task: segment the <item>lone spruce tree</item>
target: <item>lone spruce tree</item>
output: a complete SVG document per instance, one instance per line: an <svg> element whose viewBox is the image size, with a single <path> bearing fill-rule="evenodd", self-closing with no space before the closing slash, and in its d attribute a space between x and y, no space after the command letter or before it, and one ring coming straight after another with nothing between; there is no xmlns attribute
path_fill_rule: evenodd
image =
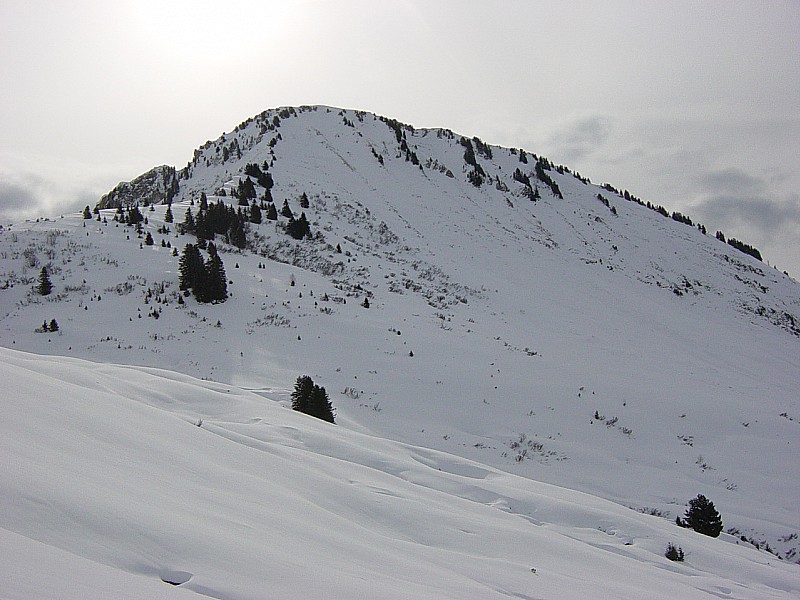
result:
<svg viewBox="0 0 800 600"><path fill-rule="evenodd" d="M689 507L686 511L684 519L676 518L676 524L683 527L690 528L702 534L712 537L718 537L722 530L723 526L720 514L716 510L712 501L708 500L704 495L700 494L697 497L689 501Z"/></svg>
<svg viewBox="0 0 800 600"><path fill-rule="evenodd" d="M52 290L52 284L46 267L43 266L41 270L37 287L37 294L45 296L50 294Z"/></svg>

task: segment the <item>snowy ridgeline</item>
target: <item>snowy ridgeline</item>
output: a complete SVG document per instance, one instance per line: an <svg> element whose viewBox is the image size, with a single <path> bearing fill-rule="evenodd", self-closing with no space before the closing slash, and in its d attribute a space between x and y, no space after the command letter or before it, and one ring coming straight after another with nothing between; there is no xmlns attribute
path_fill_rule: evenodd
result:
<svg viewBox="0 0 800 600"><path fill-rule="evenodd" d="M668 542L673 541L697 569L696 536L673 525L699 492L714 501L728 531L708 548L729 552L726 542L736 538L755 563L796 562L800 530L794 499L800 496L800 474L795 456L800 441L800 287L793 280L688 223L668 217L521 151L470 143L445 130L415 130L365 114L324 108L267 112L197 150L169 205L65 216L0 230L0 346L59 357L167 370L161 374L191 387L222 385L244 404L211 403L180 395L162 381L136 401L169 408L194 425L189 436L205 436L215 426L228 431L226 442L246 442L237 452L271 449L270 458L308 445L307 427L322 427L303 418L272 447L251 441L265 413L284 403L299 374L326 387L338 414L312 454L339 485L355 478L348 474L358 443L444 454L420 482L469 503L529 516L544 509L527 501L503 503L508 491L485 495L471 486L499 479L514 486L539 486L535 481L582 491L580 509L593 514L597 496L615 502L627 519L660 525L646 551L661 566ZM232 213L227 230L213 236L227 278L224 303L181 290L186 244L201 245L195 230ZM426 528L395 507L370 510L366 494L361 527L389 538L419 540ZM46 470L28 477L38 490L10 494L15 504L54 503ZM162 557L122 567L150 578L163 571L197 573L190 567ZM258 526L246 509L215 509L238 533ZM602 520L540 519L578 531L608 529ZM325 506L311 485L291 491L291 504ZM410 483L380 453L359 463ZM87 429L83 417L53 423L67 438ZM52 545L116 568L122 561L77 551L65 539ZM145 555L154 543L148 527L127 552ZM272 576L262 561L248 573L262 585L284 577ZM629 578L610 576L629 593L609 591L604 596L635 597ZM305 215L309 234L294 238L289 224ZM458 486L448 481L476 470L490 474ZM543 591L510 586L518 597L548 597ZM414 595L447 598L448 583ZM181 523L210 503L186 503ZM64 510L80 522L84 496ZM273 486L291 475L301 460L269 479ZM336 436L369 434L371 442L340 442ZM239 201L249 173L255 198ZM9 536L31 552L55 551ZM408 581L440 581L411 569ZM160 478L158 494L170 494L171 477ZM345 460L339 475L323 456ZM300 578L283 554L272 559ZM196 222L194 232L182 232L189 211ZM142 427L122 423L122 440ZM199 552L206 564L217 561L221 553ZM238 496L225 506L263 502ZM51 286L49 294L40 294L44 268ZM244 244L230 225L239 222L246 237ZM141 370L126 371L130 383L142 377ZM201 192L212 209L200 211ZM19 370L5 380L26 381ZM78 375L83 384L95 383L90 375ZM253 199L262 222L253 222Z"/></svg>
<svg viewBox="0 0 800 600"><path fill-rule="evenodd" d="M588 495L537 482L452 455L360 433L295 413L275 396L202 381L160 370L106 365L59 357L44 357L2 349L0 366L8 397L0 424L4 458L0 489L4 509L0 518L1 577L4 597L53 599L190 597L191 593L218 598L374 597L387 598L701 598L724 595L739 598L791 598L800 593L797 567L759 552L727 535L714 539ZM669 543L684 550L684 562L672 562L663 555Z"/></svg>

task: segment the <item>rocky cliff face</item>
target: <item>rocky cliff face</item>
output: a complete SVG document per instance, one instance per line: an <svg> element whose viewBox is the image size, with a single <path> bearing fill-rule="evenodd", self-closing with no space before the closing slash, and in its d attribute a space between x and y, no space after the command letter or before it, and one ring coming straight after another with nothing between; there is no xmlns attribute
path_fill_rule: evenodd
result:
<svg viewBox="0 0 800 600"><path fill-rule="evenodd" d="M121 182L98 202L97 208L101 209L131 206L138 203L145 205L169 202L178 191L179 187L178 179L175 167L163 165L154 168L129 182Z"/></svg>

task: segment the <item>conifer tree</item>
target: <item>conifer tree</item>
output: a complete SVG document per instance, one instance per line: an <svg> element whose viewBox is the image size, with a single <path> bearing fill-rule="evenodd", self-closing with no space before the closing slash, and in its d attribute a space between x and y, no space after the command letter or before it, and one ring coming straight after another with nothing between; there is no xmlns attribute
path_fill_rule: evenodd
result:
<svg viewBox="0 0 800 600"><path fill-rule="evenodd" d="M212 222L210 218L208 218L208 212L200 210L195 220L195 233L198 239L213 240L215 237L214 229L212 227Z"/></svg>
<svg viewBox="0 0 800 600"><path fill-rule="evenodd" d="M186 233L190 234L194 234L196 230L196 226L192 211L190 207L187 207L185 214L184 220L182 224L180 224L180 231Z"/></svg>
<svg viewBox="0 0 800 600"><path fill-rule="evenodd" d="M722 531L723 525L720 515L716 510L712 501L708 500L704 495L700 494L697 497L689 501L689 507L686 511L684 519L676 518L676 523L680 526L693 529L699 533L713 537L718 537Z"/></svg>
<svg viewBox="0 0 800 600"><path fill-rule="evenodd" d="M39 281L37 287L37 294L45 296L50 294L52 290L52 284L46 267L44 265L40 272Z"/></svg>
<svg viewBox="0 0 800 600"><path fill-rule="evenodd" d="M241 249L245 248L247 244L243 215L242 217L237 216L231 223L228 237L229 243Z"/></svg>
<svg viewBox="0 0 800 600"><path fill-rule="evenodd" d="M87 205L86 205L83 211L83 219L92 219L92 214L89 206Z"/></svg>
<svg viewBox="0 0 800 600"><path fill-rule="evenodd" d="M297 378L294 389L291 395L292 405L292 409L301 412L308 414L311 395L314 387L314 383L310 376L302 375Z"/></svg>
<svg viewBox="0 0 800 600"><path fill-rule="evenodd" d="M215 302L221 302L228 298L227 289L227 279L223 263L217 252L213 243L209 243L208 247L209 259L205 264L206 276L206 285L205 294L206 300L201 300L199 296L197 300Z"/></svg>
<svg viewBox="0 0 800 600"><path fill-rule="evenodd" d="M171 201L167 206L164 219L166 223L173 223L174 218L171 209Z"/></svg>
<svg viewBox="0 0 800 600"><path fill-rule="evenodd" d="M146 219L141 213L137 205L135 205L130 208L127 216L126 223L132 225L136 225L140 223Z"/></svg>
<svg viewBox="0 0 800 600"><path fill-rule="evenodd" d="M670 542L665 553L665 557L672 561L682 562L685 558L684 552L680 546L676 548L671 542Z"/></svg>
<svg viewBox="0 0 800 600"><path fill-rule="evenodd" d="M304 212L303 211L299 219L290 218L286 228L287 233L293 237L294 239L301 240L305 237L311 235L310 227Z"/></svg>
<svg viewBox="0 0 800 600"><path fill-rule="evenodd" d="M249 176L244 179L240 179L238 186L238 196L240 201L244 201L246 206L248 200L256 198L257 194L253 183Z"/></svg>
<svg viewBox="0 0 800 600"><path fill-rule="evenodd" d="M293 218L293 213L290 208L288 204L288 201L285 199L280 212L281 215L287 218Z"/></svg>
<svg viewBox="0 0 800 600"><path fill-rule="evenodd" d="M200 198L199 209L201 211L205 211L209 208L208 207L207 197L205 192L201 192Z"/></svg>
<svg viewBox="0 0 800 600"><path fill-rule="evenodd" d="M145 245L151 246L154 245L154 241L152 236L150 232L148 231L146 235L145 241Z"/></svg>
<svg viewBox="0 0 800 600"><path fill-rule="evenodd" d="M205 271L205 266L204 261L197 246L191 243L185 245L179 261L179 289L184 291L194 289L202 277L201 272Z"/></svg>
<svg viewBox="0 0 800 600"><path fill-rule="evenodd" d="M250 208L249 219L251 223L258 224L262 223L262 217L261 210L258 204L254 200Z"/></svg>
<svg viewBox="0 0 800 600"><path fill-rule="evenodd" d="M324 387L314 385L309 400L309 409L308 414L315 417L334 424L334 412L328 395Z"/></svg>
<svg viewBox="0 0 800 600"><path fill-rule="evenodd" d="M50 322L49 327L49 331L54 332L60 331L59 330L59 326L55 318L53 318Z"/></svg>
<svg viewBox="0 0 800 600"><path fill-rule="evenodd" d="M277 211L273 202L269 202L267 209L266 218L269 220L276 221L278 218Z"/></svg>

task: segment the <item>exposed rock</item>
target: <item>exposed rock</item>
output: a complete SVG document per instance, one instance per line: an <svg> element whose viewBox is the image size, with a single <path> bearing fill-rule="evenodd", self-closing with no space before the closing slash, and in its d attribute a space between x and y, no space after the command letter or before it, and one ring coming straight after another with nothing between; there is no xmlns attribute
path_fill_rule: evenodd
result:
<svg viewBox="0 0 800 600"><path fill-rule="evenodd" d="M179 185L175 167L163 165L154 168L129 182L121 182L112 190L101 198L96 207L100 209L124 207L132 206L137 204L145 206L151 204L165 203L170 201L179 190Z"/></svg>

